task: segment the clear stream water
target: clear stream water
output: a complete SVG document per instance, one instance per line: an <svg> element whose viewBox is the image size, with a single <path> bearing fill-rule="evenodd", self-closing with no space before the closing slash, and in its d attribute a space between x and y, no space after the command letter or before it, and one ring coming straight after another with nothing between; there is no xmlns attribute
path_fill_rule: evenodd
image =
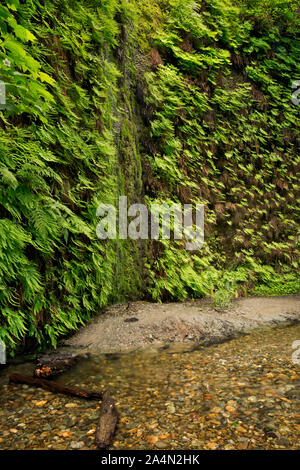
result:
<svg viewBox="0 0 300 470"><path fill-rule="evenodd" d="M293 343L300 339L300 324L294 326L257 332L220 344L185 353L180 352L180 344L177 352L165 350L139 352L121 355L101 355L82 361L57 381L96 390L109 389L116 401L120 419L112 448L123 449L300 449L300 366L293 363ZM99 404L57 395L25 386L14 386L7 383L8 373L15 372L32 373L33 364L24 364L17 366L12 366L1 373L0 420L0 449L39 449L93 449L95 429L99 412Z"/></svg>

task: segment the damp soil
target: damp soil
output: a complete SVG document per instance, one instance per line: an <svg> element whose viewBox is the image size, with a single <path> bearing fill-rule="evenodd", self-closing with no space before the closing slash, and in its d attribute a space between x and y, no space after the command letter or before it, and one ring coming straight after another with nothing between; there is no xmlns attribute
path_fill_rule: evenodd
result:
<svg viewBox="0 0 300 470"><path fill-rule="evenodd" d="M225 341L241 334L245 334L256 329L269 328L283 324L291 324L300 320L300 296L288 296L284 297L258 297L237 299L226 309L215 309L209 301L202 300L180 303L168 303L160 304L140 302L114 306L110 308L65 342L66 347L100 353L126 352L161 345L172 349L174 343L181 343L186 350L193 349L199 345L208 345Z"/></svg>

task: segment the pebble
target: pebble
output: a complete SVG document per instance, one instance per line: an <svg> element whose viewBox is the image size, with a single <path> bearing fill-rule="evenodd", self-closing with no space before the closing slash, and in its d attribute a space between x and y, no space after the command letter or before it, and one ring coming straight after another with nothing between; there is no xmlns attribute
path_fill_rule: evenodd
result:
<svg viewBox="0 0 300 470"><path fill-rule="evenodd" d="M70 445L71 448L74 449L83 449L81 448L85 447L85 443L82 441L76 442L72 441Z"/></svg>
<svg viewBox="0 0 300 470"><path fill-rule="evenodd" d="M252 403L256 403L257 402L257 398L254 396L250 396L249 398L248 396L248 401L250 401Z"/></svg>
<svg viewBox="0 0 300 470"><path fill-rule="evenodd" d="M163 441L159 441L154 445L159 449L167 449L168 445L169 445L168 442Z"/></svg>
<svg viewBox="0 0 300 470"><path fill-rule="evenodd" d="M168 406L167 405L167 409L168 413L172 414L176 412L175 406L172 404Z"/></svg>

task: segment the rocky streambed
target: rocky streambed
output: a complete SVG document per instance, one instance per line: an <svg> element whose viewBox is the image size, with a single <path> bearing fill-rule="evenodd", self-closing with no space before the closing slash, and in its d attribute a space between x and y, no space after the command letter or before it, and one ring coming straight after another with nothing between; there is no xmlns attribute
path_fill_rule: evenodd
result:
<svg viewBox="0 0 300 470"><path fill-rule="evenodd" d="M93 390L109 389L116 401L119 412L119 424L112 448L121 449L300 449L300 366L295 363L296 354L292 347L295 341L300 340L300 323L293 326L263 329L221 344L215 344L184 353L184 344L173 344L173 348L165 349L160 345L126 354L109 353L103 354L94 353L91 357L78 363L73 369L56 380L62 383L81 386ZM99 404L52 394L43 390L20 385L9 385L7 381L8 374L12 372L32 373L33 364L21 364L2 371L0 378L0 449L95 449L94 437L99 411Z"/></svg>

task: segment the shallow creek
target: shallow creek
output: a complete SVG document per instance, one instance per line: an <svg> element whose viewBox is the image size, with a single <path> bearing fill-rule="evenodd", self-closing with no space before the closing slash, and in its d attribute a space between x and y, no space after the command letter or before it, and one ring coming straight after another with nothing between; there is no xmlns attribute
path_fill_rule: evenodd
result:
<svg viewBox="0 0 300 470"><path fill-rule="evenodd" d="M101 355L82 361L68 373L56 380L61 382L95 390L109 389L116 400L120 418L118 428L112 448L121 449L300 449L300 366L293 363L293 342L300 339L300 324L294 326L257 332L228 342L184 353L180 351L180 345L171 354L169 350L146 351L120 355ZM99 412L98 403L53 394L26 386L8 385L7 376L13 372L32 373L32 363L8 367L0 375L0 449L94 449L94 435Z"/></svg>

